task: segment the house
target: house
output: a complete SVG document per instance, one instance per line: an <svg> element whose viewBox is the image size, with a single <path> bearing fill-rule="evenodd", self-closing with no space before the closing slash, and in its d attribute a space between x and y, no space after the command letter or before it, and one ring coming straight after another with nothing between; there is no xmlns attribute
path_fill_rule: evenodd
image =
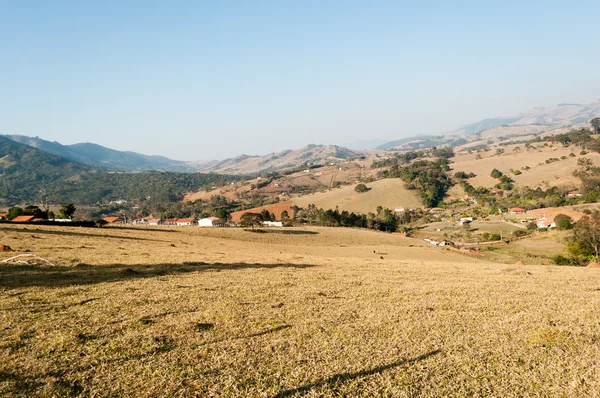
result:
<svg viewBox="0 0 600 398"><path fill-rule="evenodd" d="M147 225L148 223L148 219L141 217L143 218L137 218L133 220L133 224L136 225Z"/></svg>
<svg viewBox="0 0 600 398"><path fill-rule="evenodd" d="M148 225L156 226L161 225L163 225L163 220L159 219L152 218L147 220L148 221Z"/></svg>
<svg viewBox="0 0 600 398"><path fill-rule="evenodd" d="M29 215L20 215L22 216L18 216L12 219L12 222L30 222L36 217Z"/></svg>
<svg viewBox="0 0 600 398"><path fill-rule="evenodd" d="M219 226L220 222L219 224L220 219L217 217L211 216L213 217L204 218L200 220L199 219L198 226L201 227L212 227Z"/></svg>
<svg viewBox="0 0 600 398"><path fill-rule="evenodd" d="M109 224L122 224L124 221L122 217L118 217L118 216L116 217L108 217L102 218L102 220Z"/></svg>
<svg viewBox="0 0 600 398"><path fill-rule="evenodd" d="M197 225L197 220L194 218L179 218L178 220L177 218L176 225L179 226L190 226Z"/></svg>
<svg viewBox="0 0 600 398"><path fill-rule="evenodd" d="M283 227L283 223L280 221L263 221L263 225L265 226L272 227Z"/></svg>
<svg viewBox="0 0 600 398"><path fill-rule="evenodd" d="M166 218L168 219L164 220L164 225L177 225L178 218Z"/></svg>
<svg viewBox="0 0 600 398"><path fill-rule="evenodd" d="M439 213L444 211L445 209L438 207L434 207L429 210L430 213Z"/></svg>
<svg viewBox="0 0 600 398"><path fill-rule="evenodd" d="M406 211L404 207L396 207L394 210L395 213L402 213Z"/></svg>
<svg viewBox="0 0 600 398"><path fill-rule="evenodd" d="M8 215L7 213L0 213L0 220L6 220Z"/></svg>
<svg viewBox="0 0 600 398"><path fill-rule="evenodd" d="M526 213L526 209L515 207L513 208L509 208L509 213L512 214L522 214Z"/></svg>
<svg viewBox="0 0 600 398"><path fill-rule="evenodd" d="M462 217L460 220L460 224L463 225L469 224L473 221L473 217Z"/></svg>
<svg viewBox="0 0 600 398"><path fill-rule="evenodd" d="M545 229L552 228L556 228L556 224L553 221L545 219L541 219L536 221L536 226L537 224L538 229Z"/></svg>
<svg viewBox="0 0 600 398"><path fill-rule="evenodd" d="M567 197L582 197L582 193L578 191L571 191L567 192Z"/></svg>

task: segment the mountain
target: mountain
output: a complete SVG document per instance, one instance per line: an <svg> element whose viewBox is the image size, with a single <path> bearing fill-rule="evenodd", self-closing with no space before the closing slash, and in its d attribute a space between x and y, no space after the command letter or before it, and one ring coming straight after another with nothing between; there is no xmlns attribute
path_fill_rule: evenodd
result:
<svg viewBox="0 0 600 398"><path fill-rule="evenodd" d="M348 159L368 156L368 152L364 151L356 151L332 145L309 145L303 148L295 150L287 150L280 152L262 156L255 156L243 155L233 158L224 160L212 166L206 168L205 171L228 174L256 174L275 171L294 169L304 164L338 163Z"/></svg>
<svg viewBox="0 0 600 398"><path fill-rule="evenodd" d="M343 147L354 150L361 150L374 149L381 145L386 143L388 140L376 139L368 139L364 140L361 140L348 143L343 145Z"/></svg>
<svg viewBox="0 0 600 398"><path fill-rule="evenodd" d="M600 100L587 104L575 104L565 103L550 107L538 107L511 117L486 119L475 123L462 126L450 134L459 134L467 136L502 126L514 126L543 125L551 127L561 127L574 125L583 123L587 123L593 118L600 115Z"/></svg>
<svg viewBox="0 0 600 398"><path fill-rule="evenodd" d="M93 204L118 199L128 200L153 198L163 200L176 200L182 198L185 193L199 190L206 186L220 185L239 180L244 177L202 173L184 173L151 171L139 173L119 173L100 170L42 150L16 142L0 135L0 204L7 206L24 203L36 203L40 189L44 188L53 203Z"/></svg>
<svg viewBox="0 0 600 398"><path fill-rule="evenodd" d="M593 118L600 115L600 100L587 104L573 104L565 103L550 107L538 107L514 116L490 118L462 126L446 134L439 136L425 135L404 138L379 145L376 149L391 150L408 150L425 148L442 145L459 146L478 139L487 132L486 139L493 138L498 135L509 137L522 136L532 134L532 129L527 127L535 126L538 134L581 124L586 124Z"/></svg>
<svg viewBox="0 0 600 398"><path fill-rule="evenodd" d="M55 155L97 168L102 168L110 171L137 172L153 170L161 171L184 172L197 172L215 163L189 162L179 161L160 156L155 156L145 155L133 152L115 150L91 143L81 143L70 145L64 145L57 142L52 142L44 140L38 137L30 137L19 135L6 135L5 137L19 143L33 147Z"/></svg>

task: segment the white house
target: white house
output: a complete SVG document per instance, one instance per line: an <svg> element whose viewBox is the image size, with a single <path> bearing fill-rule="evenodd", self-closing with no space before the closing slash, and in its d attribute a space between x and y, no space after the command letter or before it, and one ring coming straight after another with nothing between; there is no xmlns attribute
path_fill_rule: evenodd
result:
<svg viewBox="0 0 600 398"><path fill-rule="evenodd" d="M400 213L405 212L405 208L403 207L396 207L394 210L395 213Z"/></svg>
<svg viewBox="0 0 600 398"><path fill-rule="evenodd" d="M263 221L263 225L265 226L272 227L283 227L283 223L280 221Z"/></svg>
<svg viewBox="0 0 600 398"><path fill-rule="evenodd" d="M199 227L215 227L219 220L219 218L215 217L210 217L206 218L200 219L198 223Z"/></svg>
<svg viewBox="0 0 600 398"><path fill-rule="evenodd" d="M552 221L545 219L541 219L535 222L538 228L539 229L556 228L556 224Z"/></svg>

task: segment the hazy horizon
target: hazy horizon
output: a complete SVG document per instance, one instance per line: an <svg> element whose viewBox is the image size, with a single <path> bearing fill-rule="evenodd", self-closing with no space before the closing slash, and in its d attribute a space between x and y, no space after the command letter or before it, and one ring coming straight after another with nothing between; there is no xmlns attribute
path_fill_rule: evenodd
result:
<svg viewBox="0 0 600 398"><path fill-rule="evenodd" d="M514 115L536 107L554 106L559 103L587 103L600 99L600 54L597 50L597 19L600 3L589 1L528 3L509 1L487 6L474 1L407 4L361 3L290 2L285 4L234 2L225 3L189 2L149 6L143 2L88 4L74 2L28 5L19 3L0 5L0 44L4 60L0 65L0 134L35 136L64 144L91 142L115 149L190 161L228 158L243 154L259 155L316 144L344 145L371 139L393 140L413 135L441 134L482 119Z"/></svg>

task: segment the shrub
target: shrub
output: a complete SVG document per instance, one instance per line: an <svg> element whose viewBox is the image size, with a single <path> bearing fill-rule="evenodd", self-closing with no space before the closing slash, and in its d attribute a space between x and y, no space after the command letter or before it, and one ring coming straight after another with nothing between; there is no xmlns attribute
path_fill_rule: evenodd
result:
<svg viewBox="0 0 600 398"><path fill-rule="evenodd" d="M562 255L556 255L551 257L551 261L555 264L558 265L569 265L578 266L582 265L581 261L578 258L574 257L566 257Z"/></svg>
<svg viewBox="0 0 600 398"><path fill-rule="evenodd" d="M513 173L515 175L520 175L523 173L519 170L514 170Z"/></svg>
<svg viewBox="0 0 600 398"><path fill-rule="evenodd" d="M516 237L522 237L528 235L527 231L523 230L516 230L513 232L513 236Z"/></svg>
<svg viewBox="0 0 600 398"><path fill-rule="evenodd" d="M363 193L369 191L369 188L364 184L359 184L355 186L355 191L359 193Z"/></svg>
<svg viewBox="0 0 600 398"><path fill-rule="evenodd" d="M491 177L495 178L499 178L503 176L503 173L496 169L493 169L491 173Z"/></svg>

